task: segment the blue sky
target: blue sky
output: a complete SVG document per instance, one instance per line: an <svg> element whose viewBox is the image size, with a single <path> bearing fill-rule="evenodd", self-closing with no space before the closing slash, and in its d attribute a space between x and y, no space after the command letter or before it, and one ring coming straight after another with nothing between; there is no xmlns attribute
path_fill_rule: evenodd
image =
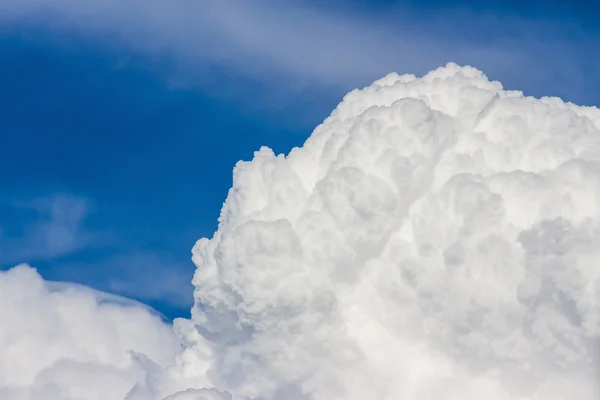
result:
<svg viewBox="0 0 600 400"><path fill-rule="evenodd" d="M325 118L348 90L366 85L389 72L421 74L449 61L474 65L510 88L518 88L532 95L557 95L580 104L600 104L599 61L600 35L593 22L600 9L590 9L582 2L512 2L422 1L418 2L362 1L299 1L280 2L261 0L250 2L188 0L160 1L68 0L49 4L40 0L10 0L0 3L0 268L5 269L23 261L32 264L48 279L75 282L146 301L170 317L186 315L192 299L190 250L196 240L215 231L218 214L231 183L231 172L236 160L247 159L263 144L283 153L302 143L317 124Z"/></svg>

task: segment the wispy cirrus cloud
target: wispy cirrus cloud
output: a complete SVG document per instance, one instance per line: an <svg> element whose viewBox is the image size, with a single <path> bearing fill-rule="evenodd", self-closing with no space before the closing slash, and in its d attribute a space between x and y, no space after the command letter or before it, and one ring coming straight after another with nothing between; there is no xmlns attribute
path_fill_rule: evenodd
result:
<svg viewBox="0 0 600 400"><path fill-rule="evenodd" d="M194 267L188 255L144 247L122 236L118 227L98 228L88 222L94 211L93 202L88 198L65 194L50 194L28 200L0 203L0 269L10 268L19 263L30 263L35 266L41 266L40 272L45 276L62 281L69 281L87 285L94 288L150 302L159 302L177 310L186 310L192 305L191 283Z"/></svg>
<svg viewBox="0 0 600 400"><path fill-rule="evenodd" d="M0 236L0 264L6 266L22 262L31 262L56 258L76 252L92 244L100 242L103 235L99 232L94 232L86 227L86 221L91 209L90 202L85 198L62 194L55 194L30 200L11 202L2 206L3 217L0 221L2 232Z"/></svg>
<svg viewBox="0 0 600 400"><path fill-rule="evenodd" d="M178 309L189 309L193 303L191 279L195 268L189 257L153 250L135 249L131 250L118 250L107 254L100 259L90 262L73 261L61 263L59 267L63 280L74 281L105 291L152 303L159 302Z"/></svg>
<svg viewBox="0 0 600 400"><path fill-rule="evenodd" d="M174 58L182 80L208 80L211 76L209 68L215 65L236 75L273 83L288 90L300 87L322 88L334 86L346 89L365 84L391 71L422 73L449 61L474 65L483 69L494 78L530 91L561 95L587 101L590 75L597 72L597 57L593 51L599 40L583 32L574 24L513 16L499 16L461 9L427 10L411 7L397 7L384 13L361 13L348 7L334 6L318 8L305 2L280 2L261 0L251 2L198 0L176 0L168 2L157 0L104 0L47 2L40 0L8 0L0 4L0 24L8 27L20 22L27 22L69 35L85 38L111 46L124 46L143 55Z"/></svg>

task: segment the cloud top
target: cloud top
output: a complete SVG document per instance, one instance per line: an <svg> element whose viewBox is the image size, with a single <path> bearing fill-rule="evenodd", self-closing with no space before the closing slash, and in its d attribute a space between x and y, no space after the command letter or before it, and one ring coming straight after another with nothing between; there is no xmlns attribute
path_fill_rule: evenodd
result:
<svg viewBox="0 0 600 400"><path fill-rule="evenodd" d="M422 77L391 74L364 89L352 91L305 143L285 157L263 147L250 162L240 162L234 170L234 183L221 214L219 228L212 239L201 239L194 248L196 300L192 321L201 335L196 339L202 348L208 345L212 356L209 368L212 383L242 399L535 399L594 398L598 392L600 320L600 276L597 265L600 225L600 110L567 104L556 98L533 99L515 91L504 91L500 83L490 81L477 69L449 64Z"/></svg>

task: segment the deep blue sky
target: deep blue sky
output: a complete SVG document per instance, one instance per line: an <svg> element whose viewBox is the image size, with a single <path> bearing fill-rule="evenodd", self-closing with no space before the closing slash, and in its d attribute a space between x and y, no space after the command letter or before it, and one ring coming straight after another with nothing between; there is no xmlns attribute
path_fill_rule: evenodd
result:
<svg viewBox="0 0 600 400"><path fill-rule="evenodd" d="M123 28L124 17L96 16L76 26L68 21L70 8L42 15L35 6L22 7L15 0L8 18L0 18L0 268L6 269L21 261L31 263L46 279L72 281L146 301L170 317L186 315L192 299L190 250L195 240L213 233L222 203L231 184L231 172L236 160L247 159L263 144L285 154L294 146L301 145L314 127L330 113L344 93L392 71L421 74L448 61L474 64L510 88L522 89L533 95L558 95L578 103L599 104L597 36L593 22L600 12L579 3L553 2L390 2L332 1L305 20L316 25L315 32L294 36L294 24L273 27L283 40L257 38L249 44L241 40L239 25L218 36L194 30L195 24L177 30L179 13L173 12L174 24L141 22L138 30ZM388 28L362 43L352 37L347 42L326 29L329 23L360 39L362 30L380 23ZM258 23L294 14L281 7L274 12L259 7L246 23ZM308 48L295 52L284 39ZM299 8L321 3L294 1ZM396 15L404 15L404 25L395 22ZM185 13L186 0L177 2ZM390 56L396 45L398 55Z"/></svg>
<svg viewBox="0 0 600 400"><path fill-rule="evenodd" d="M48 258L45 251L38 257L19 257L20 249L2 249L5 254L2 267L9 267L16 262L29 261L49 280L73 280L110 291L109 279L123 279L127 286L143 285L162 286L153 279L154 268L176 269L172 274L183 275L177 282L189 281L193 272L190 253L194 241L215 231L220 208L231 184L231 171L237 160L250 158L260 145L268 145L279 151L288 151L291 145L300 145L310 131L305 121L290 124L279 118L267 120L252 116L253 107L217 98L196 88L174 89L143 60L135 60L121 54L97 52L85 44L73 44L65 48L53 45L33 34L27 39L14 35L5 35L0 40L0 122L0 189L2 225L6 237L27 236L22 231L41 218L28 207L16 207L12 204L45 198L68 197L85 202L89 212L82 222L82 229L94 236L93 243ZM192 286L164 288L167 298L180 289L191 302ZM154 290L132 287L124 292L144 297ZM38 247L35 238L18 241L21 247ZM165 298L163 302L179 307L181 300ZM151 265L129 265L128 261L144 264L148 256ZM131 274L123 270L134 268Z"/></svg>

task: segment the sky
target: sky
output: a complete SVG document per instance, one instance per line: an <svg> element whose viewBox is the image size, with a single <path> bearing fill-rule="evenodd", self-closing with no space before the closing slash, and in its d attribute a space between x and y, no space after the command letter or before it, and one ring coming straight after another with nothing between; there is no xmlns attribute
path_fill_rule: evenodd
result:
<svg viewBox="0 0 600 400"><path fill-rule="evenodd" d="M517 88L533 96L552 95L581 104L600 104L599 57L600 33L594 23L594 10L576 2L452 2L332 1L249 2L217 1L104 0L47 2L40 0L10 0L0 3L0 267L4 270L26 261L49 280L75 282L142 301L171 318L188 315L193 299L191 249L197 239L213 236L219 212L232 182L232 169L238 160L247 160L264 144L283 154L300 145L347 93L391 72L422 74L449 61L476 66L509 88Z"/></svg>

